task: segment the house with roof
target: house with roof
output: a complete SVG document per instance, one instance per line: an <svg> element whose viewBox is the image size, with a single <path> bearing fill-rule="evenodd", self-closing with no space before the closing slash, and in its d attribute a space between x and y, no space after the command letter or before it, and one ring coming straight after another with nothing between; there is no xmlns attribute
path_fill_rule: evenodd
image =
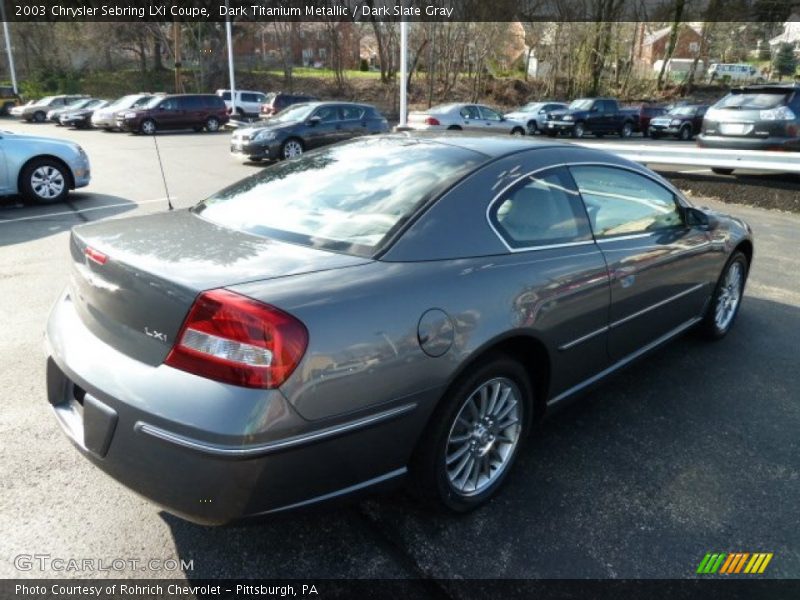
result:
<svg viewBox="0 0 800 600"><path fill-rule="evenodd" d="M800 13L793 13L787 21L783 24L784 29L782 33L769 40L770 50L774 53L782 43L788 43L793 46L796 52L800 51Z"/></svg>
<svg viewBox="0 0 800 600"><path fill-rule="evenodd" d="M671 26L649 32L645 31L640 35L634 56L634 61L637 67L644 70L651 70L657 61L662 60L666 57L671 31ZM702 37L701 28L695 24L682 24L679 28L675 47L672 55L672 59L693 59L700 53Z"/></svg>

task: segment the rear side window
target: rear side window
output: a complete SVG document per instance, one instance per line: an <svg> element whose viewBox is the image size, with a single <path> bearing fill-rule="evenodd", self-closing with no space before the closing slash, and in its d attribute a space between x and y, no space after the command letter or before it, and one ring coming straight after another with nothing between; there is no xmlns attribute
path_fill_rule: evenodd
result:
<svg viewBox="0 0 800 600"><path fill-rule="evenodd" d="M591 240L591 232L581 200L565 169L557 168L528 176L492 205L489 212L490 222L511 249L532 248L557 244L578 242Z"/></svg>
<svg viewBox="0 0 800 600"><path fill-rule="evenodd" d="M188 97L178 98L178 104L179 108L183 110L198 110L203 108L203 102L201 98L197 96L186 96Z"/></svg>
<svg viewBox="0 0 800 600"><path fill-rule="evenodd" d="M359 120L363 118L365 112L363 108L356 106L341 106L342 116L343 120Z"/></svg>
<svg viewBox="0 0 800 600"><path fill-rule="evenodd" d="M199 99L202 107L209 109L220 109L224 108L224 101L220 97L214 96L201 96L197 98Z"/></svg>
<svg viewBox="0 0 800 600"><path fill-rule="evenodd" d="M244 102L259 102L263 100L263 97L257 94L247 93L241 93L241 100Z"/></svg>
<svg viewBox="0 0 800 600"><path fill-rule="evenodd" d="M569 168L585 204L594 235L599 238L650 232L682 225L682 221L674 195L670 190L647 177L624 169L601 166L582 166Z"/></svg>
<svg viewBox="0 0 800 600"><path fill-rule="evenodd" d="M224 101L230 101L231 97L231 95L230 91L226 91L221 94L221 96Z"/></svg>

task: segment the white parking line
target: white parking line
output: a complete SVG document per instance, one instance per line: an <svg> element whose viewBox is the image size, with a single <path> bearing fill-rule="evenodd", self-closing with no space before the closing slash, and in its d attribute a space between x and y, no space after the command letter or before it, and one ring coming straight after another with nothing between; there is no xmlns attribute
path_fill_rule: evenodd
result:
<svg viewBox="0 0 800 600"><path fill-rule="evenodd" d="M137 206L159 202L167 202L167 197L135 202L111 204L71 211L65 211L54 213L49 213L16 218L12 219L0 219L0 225L8 223L41 219L60 216L66 216L79 214L87 212L107 209L121 207ZM169 198L173 201L177 199L176 197Z"/></svg>

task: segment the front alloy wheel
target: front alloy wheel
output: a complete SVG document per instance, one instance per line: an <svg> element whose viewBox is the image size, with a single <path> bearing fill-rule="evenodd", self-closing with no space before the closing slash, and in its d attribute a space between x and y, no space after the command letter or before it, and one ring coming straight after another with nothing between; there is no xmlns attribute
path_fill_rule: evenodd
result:
<svg viewBox="0 0 800 600"><path fill-rule="evenodd" d="M479 366L472 369L452 386L435 411L412 459L410 468L414 483L414 491L425 500L457 512L464 512L474 509L489 499L500 488L515 460L532 420L533 395L529 377L520 363L506 355L486 356Z"/></svg>
<svg viewBox="0 0 800 600"><path fill-rule="evenodd" d="M577 138L581 138L584 136L585 130L583 123L576 123L573 128L572 133L572 137Z"/></svg>
<svg viewBox="0 0 800 600"><path fill-rule="evenodd" d="M633 127L631 123L627 122L622 125L619 134L621 138L630 138L633 132Z"/></svg>
<svg viewBox="0 0 800 600"><path fill-rule="evenodd" d="M147 119L141 123L140 129L143 134L147 135L151 135L155 134L156 130L156 125L154 121Z"/></svg>
<svg viewBox="0 0 800 600"><path fill-rule="evenodd" d="M22 193L25 200L31 203L53 203L64 199L68 195L69 187L64 167L55 161L47 159L40 159L29 164L25 169L22 175Z"/></svg>
<svg viewBox="0 0 800 600"><path fill-rule="evenodd" d="M732 327L740 306L748 270L748 261L743 253L737 251L728 262L717 284L708 309L701 324L701 330L708 337L712 339L719 339L725 336Z"/></svg>
<svg viewBox="0 0 800 600"><path fill-rule="evenodd" d="M299 156L303 153L303 146L298 140L290 139L283 143L282 150L282 158L287 159L293 158Z"/></svg>

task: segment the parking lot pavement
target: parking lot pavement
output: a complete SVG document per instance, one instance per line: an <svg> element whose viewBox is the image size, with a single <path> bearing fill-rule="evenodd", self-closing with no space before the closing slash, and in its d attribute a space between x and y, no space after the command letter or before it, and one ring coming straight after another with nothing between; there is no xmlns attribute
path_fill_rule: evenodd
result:
<svg viewBox="0 0 800 600"><path fill-rule="evenodd" d="M0 577L37 577L43 572L15 570L14 556L46 553L51 557L140 560L136 569L75 572L45 571L44 576L155 577L187 578L222 577L690 577L706 552L774 552L766 577L800 577L800 441L800 393L797 383L797 333L800 329L800 217L739 206L721 207L748 220L756 230L756 258L737 325L724 341L709 344L690 336L677 340L552 417L534 432L503 492L487 506L465 517L428 513L400 491L349 504L284 515L246 526L204 528L174 518L112 481L75 452L51 416L45 397L42 332L47 312L68 278L67 230L81 221L164 210L164 191L150 138L95 132L67 132L52 126L6 126L79 140L90 154L94 183L59 207L22 207L7 199L0 206L0 365L0 385L4 391L0 429ZM170 189L183 207L260 167L239 164L227 155L227 135L165 134L158 138ZM191 570L143 571L144 561L172 558L193 561Z"/></svg>

